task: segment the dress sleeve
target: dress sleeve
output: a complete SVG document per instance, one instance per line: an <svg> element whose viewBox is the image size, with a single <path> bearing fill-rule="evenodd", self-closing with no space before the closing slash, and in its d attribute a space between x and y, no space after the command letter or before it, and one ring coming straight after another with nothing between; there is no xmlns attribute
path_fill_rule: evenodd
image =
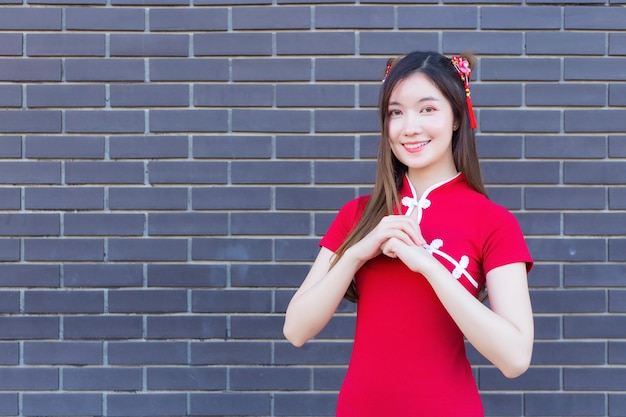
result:
<svg viewBox="0 0 626 417"><path fill-rule="evenodd" d="M357 224L366 202L366 197L361 197L350 201L342 207L331 224L328 230L318 245L324 247L334 252L340 247Z"/></svg>
<svg viewBox="0 0 626 417"><path fill-rule="evenodd" d="M516 218L509 211L501 206L486 219L486 224L489 224L483 247L483 269L485 274L497 267L513 263L522 262L526 263L527 272L531 271L533 264L533 260L528 248L522 231Z"/></svg>

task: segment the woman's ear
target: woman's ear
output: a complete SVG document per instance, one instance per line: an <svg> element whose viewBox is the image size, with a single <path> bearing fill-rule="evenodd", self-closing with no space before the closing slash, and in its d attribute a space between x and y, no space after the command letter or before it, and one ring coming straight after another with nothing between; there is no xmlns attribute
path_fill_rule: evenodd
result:
<svg viewBox="0 0 626 417"><path fill-rule="evenodd" d="M459 125L457 121L455 121L453 125L453 131L456 131L459 127Z"/></svg>

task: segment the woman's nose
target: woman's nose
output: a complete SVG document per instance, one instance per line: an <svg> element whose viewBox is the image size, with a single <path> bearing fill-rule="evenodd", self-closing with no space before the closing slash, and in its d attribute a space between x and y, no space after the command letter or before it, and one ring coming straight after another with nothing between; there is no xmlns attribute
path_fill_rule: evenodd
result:
<svg viewBox="0 0 626 417"><path fill-rule="evenodd" d="M410 136L418 134L422 132L421 120L419 115L409 113L405 118L405 125L404 127L405 135Z"/></svg>

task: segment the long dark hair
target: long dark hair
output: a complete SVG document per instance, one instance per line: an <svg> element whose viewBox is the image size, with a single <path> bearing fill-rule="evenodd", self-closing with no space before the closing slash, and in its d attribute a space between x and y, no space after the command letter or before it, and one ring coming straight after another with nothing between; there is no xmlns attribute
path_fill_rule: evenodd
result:
<svg viewBox="0 0 626 417"><path fill-rule="evenodd" d="M332 263L331 267L341 258L347 249L359 241L375 228L382 218L400 207L399 191L408 167L398 160L392 152L388 136L388 106L391 94L399 82L416 73L424 74L434 83L451 105L454 117L459 127L452 134L452 152L456 169L464 174L470 186L483 195L487 195L482 179L476 147L474 131L470 124L464 86L450 58L435 52L418 52L411 53L398 60L390 60L388 64L391 68L386 76L382 85L379 103L379 114L381 125L381 138L378 151L376 177L373 191L365 207L361 218L354 229L337 251ZM354 302L359 298L353 281L346 293L345 298ZM473 68L475 60L472 55L462 54Z"/></svg>

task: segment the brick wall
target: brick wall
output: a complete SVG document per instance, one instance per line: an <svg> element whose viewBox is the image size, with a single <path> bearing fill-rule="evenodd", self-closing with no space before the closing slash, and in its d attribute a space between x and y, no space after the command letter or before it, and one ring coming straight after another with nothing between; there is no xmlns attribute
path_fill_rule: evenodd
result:
<svg viewBox="0 0 626 417"><path fill-rule="evenodd" d="M19 416L331 416L351 348L353 305L346 304L316 340L297 350L282 339L282 313L317 251L317 243L340 205L371 187L377 139L376 98L386 59L418 48L450 54L472 49L480 58L472 87L479 120L479 148L491 197L514 212L521 222L537 264L530 276L537 336L532 368L519 379L507 380L470 348L470 353L488 416L626 416L626 187L626 10L624 0L542 1L499 0L486 2L357 0L32 0L0 0L0 24L0 330L0 415Z"/></svg>

